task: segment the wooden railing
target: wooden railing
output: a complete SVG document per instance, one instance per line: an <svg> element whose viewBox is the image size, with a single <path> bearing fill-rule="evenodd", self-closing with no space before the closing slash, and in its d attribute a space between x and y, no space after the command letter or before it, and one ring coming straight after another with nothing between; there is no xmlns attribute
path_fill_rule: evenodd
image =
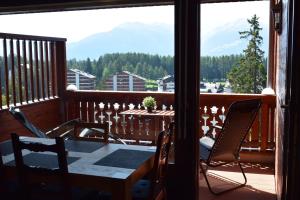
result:
<svg viewBox="0 0 300 200"><path fill-rule="evenodd" d="M130 140L136 143L147 141L153 142L157 139L153 128L151 119L144 119L140 117L127 116L118 114L122 111L128 110L130 104L134 105L136 109L143 109L141 103L144 97L149 96L153 96L157 102L158 109L174 109L174 93L129 92L97 91L67 91L67 112L68 119L79 118L86 121L103 123L105 121L109 122L110 126L109 130L113 133L124 139ZM264 151L270 151L274 150L274 119L275 95L252 95L230 94L200 94L200 106L199 110L200 118L200 129L199 136L205 134L210 129L210 125L220 125L224 122L227 109L232 102L245 99L258 98L262 99L262 106L243 147L244 149ZM160 129L163 129L173 119L168 117L161 119ZM215 135L216 131L212 129L212 133Z"/></svg>
<svg viewBox="0 0 300 200"><path fill-rule="evenodd" d="M60 86L64 87L64 84L60 83L61 78L57 76L63 74L62 71L66 69L65 60L65 45L66 39L58 38L35 36L2 33L1 33L0 34L0 43L1 47L0 56L0 95L1 99L0 104L0 110L5 109L12 105L17 106L30 103L42 101L48 99L57 97L59 92L58 87Z"/></svg>

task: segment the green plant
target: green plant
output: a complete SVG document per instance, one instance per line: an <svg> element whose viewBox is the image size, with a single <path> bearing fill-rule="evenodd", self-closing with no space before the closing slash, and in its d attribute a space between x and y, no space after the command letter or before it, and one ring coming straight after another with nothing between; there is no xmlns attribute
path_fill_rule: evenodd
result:
<svg viewBox="0 0 300 200"><path fill-rule="evenodd" d="M146 108L154 108L156 106L156 102L154 98L150 96L146 97L143 99L143 106Z"/></svg>

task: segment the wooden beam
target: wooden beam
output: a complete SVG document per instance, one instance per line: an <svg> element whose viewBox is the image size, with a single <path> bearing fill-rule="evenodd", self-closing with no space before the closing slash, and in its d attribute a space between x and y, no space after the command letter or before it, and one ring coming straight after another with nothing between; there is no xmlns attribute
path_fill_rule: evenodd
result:
<svg viewBox="0 0 300 200"><path fill-rule="evenodd" d="M38 0L30 0L26 1L18 0L6 0L0 2L0 14L14 14L19 13L42 12L65 11L78 10L97 9L112 8L133 7L150 6L169 5L173 5L175 1L173 0L83 0ZM229 2L258 1L256 0L196 0L200 3L222 3Z"/></svg>
<svg viewBox="0 0 300 200"><path fill-rule="evenodd" d="M3 14L24 13L35 12L63 11L95 9L106 8L132 7L141 6L167 5L173 4L173 0L84 0L86 1L78 0L51 0L53 1L45 0L32 0L28 1L10 0L12 1L6 0L8 1L0 1L0 13Z"/></svg>
<svg viewBox="0 0 300 200"><path fill-rule="evenodd" d="M177 181L175 190L177 199L187 199L194 200L199 199L198 194L199 187L198 178L199 143L198 139L199 121L199 76L200 42L200 5L197 0L176 0L175 3L175 127L175 170Z"/></svg>
<svg viewBox="0 0 300 200"><path fill-rule="evenodd" d="M275 67L276 59L276 45L277 37L275 33L274 26L274 22L273 24L274 19L271 8L272 9L273 8L275 4L274 0L270 0L270 4L269 17L270 17L269 24L269 45L268 58L267 77L267 87L269 87L273 89L275 92L276 82L276 65Z"/></svg>

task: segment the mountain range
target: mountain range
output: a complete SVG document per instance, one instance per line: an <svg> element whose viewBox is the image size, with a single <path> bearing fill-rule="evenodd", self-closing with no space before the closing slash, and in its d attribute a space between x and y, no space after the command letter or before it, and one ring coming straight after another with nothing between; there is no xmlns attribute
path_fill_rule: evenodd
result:
<svg viewBox="0 0 300 200"><path fill-rule="evenodd" d="M88 57L92 59L98 59L98 57L107 53L121 53L134 52L163 55L174 55L174 29L173 25L161 24L125 23L115 28L108 32L103 32L94 34L74 43L67 43L67 55L68 59L74 58L79 59L85 59ZM249 30L249 24L240 19L234 22L220 26L208 32L203 31L204 33L201 37L201 55L216 56L236 54L241 54L247 45L247 40L241 38L240 40L239 31ZM261 25L263 29L260 35L265 39L261 47L266 52L268 48L268 44L267 40L268 36L268 30L267 26Z"/></svg>

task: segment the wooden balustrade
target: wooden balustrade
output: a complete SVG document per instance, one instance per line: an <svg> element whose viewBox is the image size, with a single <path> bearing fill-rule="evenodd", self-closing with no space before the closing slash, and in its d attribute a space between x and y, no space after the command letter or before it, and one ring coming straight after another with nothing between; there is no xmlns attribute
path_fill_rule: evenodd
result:
<svg viewBox="0 0 300 200"><path fill-rule="evenodd" d="M79 118L86 121L103 123L104 121L108 121L110 125L110 131L122 138L132 140L135 142L148 141L152 142L156 140L154 131L151 120L154 119L145 119L138 117L130 117L118 114L122 111L129 109L129 104L133 104L136 109L143 109L141 103L144 97L149 96L153 96L157 102L158 109L171 109L174 105L174 94L172 93L127 92L100 91L67 91L67 115L68 119ZM265 151L274 150L274 122L275 95L260 95L226 94L200 94L200 106L199 110L200 118L200 131L199 136L203 135L210 129L210 125L220 125L224 122L227 110L231 103L235 101L254 98L260 98L262 101L262 106L243 147L243 149ZM164 128L163 125L167 125L173 118L163 118L159 127ZM215 135L216 131L212 129L212 133Z"/></svg>
<svg viewBox="0 0 300 200"><path fill-rule="evenodd" d="M46 99L55 98L57 94L57 72L62 70L67 66L58 66L62 64L57 61L58 53L60 50L57 46L64 47L65 45L66 39L58 38L35 36L2 33L1 33L0 34L0 43L2 51L0 54L0 95L1 99L0 104L0 110L3 110L7 108L11 105L15 106L42 101Z"/></svg>

